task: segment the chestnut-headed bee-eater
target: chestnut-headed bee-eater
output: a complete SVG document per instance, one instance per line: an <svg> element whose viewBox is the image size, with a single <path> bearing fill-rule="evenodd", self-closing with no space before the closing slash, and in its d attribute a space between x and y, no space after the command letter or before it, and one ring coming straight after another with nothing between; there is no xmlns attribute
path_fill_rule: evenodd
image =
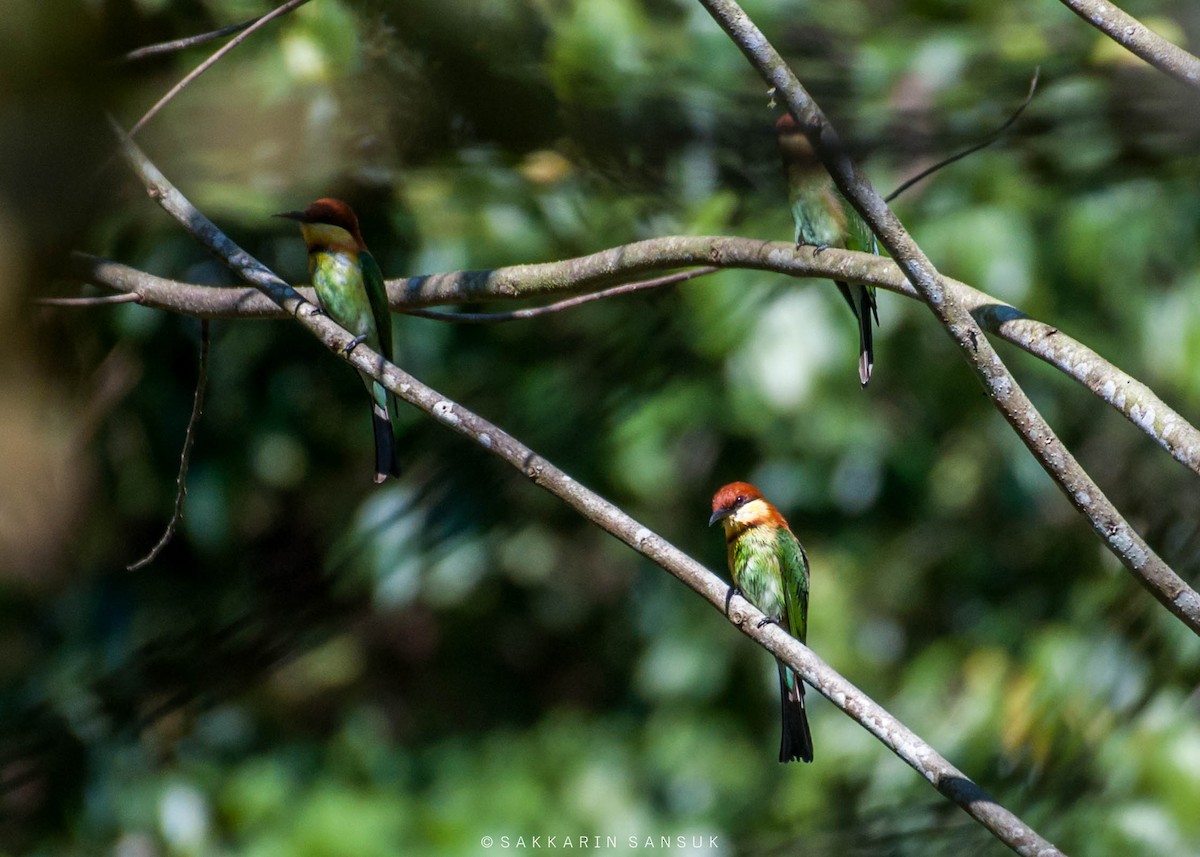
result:
<svg viewBox="0 0 1200 857"><path fill-rule="evenodd" d="M877 253L877 242L867 226L853 209L848 214L846 205L808 139L791 114L785 113L776 123L777 140L788 188L791 211L794 220L796 245L814 245L818 251L830 247ZM858 369L860 383L864 388L870 380L874 361L872 318L878 324L874 288L861 285L852 286L837 280L836 285L854 313L859 328L860 350Z"/></svg>
<svg viewBox="0 0 1200 857"><path fill-rule="evenodd" d="M806 554L787 522L753 485L735 481L720 488L713 497L710 527L720 521L725 534L728 564L735 588L767 617L763 622L775 622L801 642L805 642L809 593L809 568ZM777 660L782 706L782 733L779 761L813 761L813 744L804 704L804 688L801 678L782 662Z"/></svg>
<svg viewBox="0 0 1200 857"><path fill-rule="evenodd" d="M313 285L323 310L336 322L356 337L350 348L363 342L389 361L393 360L392 332L387 293L381 270L363 241L356 216L348 204L338 199L321 198L301 210L281 213L276 216L298 221L308 252L308 265ZM375 483L381 483L389 476L399 476L392 421L395 404L394 397L380 384L368 376L362 375L372 401L375 450Z"/></svg>

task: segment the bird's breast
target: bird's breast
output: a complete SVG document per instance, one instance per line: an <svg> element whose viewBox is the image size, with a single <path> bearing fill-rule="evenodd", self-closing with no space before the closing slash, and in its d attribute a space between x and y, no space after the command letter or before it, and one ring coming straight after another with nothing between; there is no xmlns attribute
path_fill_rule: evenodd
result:
<svg viewBox="0 0 1200 857"><path fill-rule="evenodd" d="M309 265L314 289L325 312L341 326L357 336L365 335L370 336L374 333L374 320L363 280L362 271L357 255L345 252L317 250L309 253Z"/></svg>

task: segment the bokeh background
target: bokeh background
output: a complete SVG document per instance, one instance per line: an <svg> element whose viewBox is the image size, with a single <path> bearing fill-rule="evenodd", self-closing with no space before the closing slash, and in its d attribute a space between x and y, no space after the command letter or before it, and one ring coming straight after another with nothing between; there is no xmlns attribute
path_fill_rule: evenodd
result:
<svg viewBox="0 0 1200 857"><path fill-rule="evenodd" d="M1006 850L837 709L810 693L816 763L777 765L778 704L771 660L691 592L503 465L417 412L402 407L403 479L374 488L366 400L352 372L289 322L214 322L207 404L193 456L185 526L154 565L128 573L165 526L197 371L198 321L129 305L67 310L35 306L38 296L98 293L61 276L73 248L189 282L232 283L113 161L103 110L129 124L215 46L127 64L124 51L262 14L269 6L250 0L17 0L0 15L0 820L0 853L49 856L483 854L482 837L613 836L679 836L689 854L1002 854ZM395 316L401 366L500 425L716 570L724 567L722 538L705 527L712 490L733 478L754 480L790 519L812 557L811 646L1052 841L1074 854L1200 854L1200 645L1110 557L998 416L930 313L912 301L881 294L877 371L868 392L856 385L854 324L830 283L730 270L665 291L607 301L531 321L477 328ZM387 275L396 276L562 259L639 239L680 233L791 237L766 88L698 4L684 0L316 0L248 40L166 108L138 138L159 167L235 239L295 283L308 276L295 226L267 216L329 194L350 200ZM1001 124L1041 65L1039 94L1012 134L903 195L896 209L939 268L1078 336L1196 419L1200 397L1200 96L1131 60L1053 0L992 4L935 0L751 1L744 4L834 120L883 190ZM1081 461L1169 563L1196 586L1200 564L1197 479L1116 414L1049 368L1004 345L1002 355ZM1129 0L1125 7L1184 45L1200 46L1200 7L1190 0Z"/></svg>

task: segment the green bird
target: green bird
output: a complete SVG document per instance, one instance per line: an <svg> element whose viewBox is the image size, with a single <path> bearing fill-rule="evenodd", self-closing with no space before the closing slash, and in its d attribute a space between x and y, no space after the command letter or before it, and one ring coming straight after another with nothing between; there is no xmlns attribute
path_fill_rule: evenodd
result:
<svg viewBox="0 0 1200 857"><path fill-rule="evenodd" d="M356 215L346 202L322 197L301 210L281 213L276 216L298 221L308 252L308 264L313 286L323 309L332 319L356 337L346 351L364 342L388 361L393 361L392 330L386 288L381 270L363 241ZM381 483L389 476L399 476L392 421L396 400L383 386L364 374L363 379L371 398L375 448L375 483Z"/></svg>
<svg viewBox="0 0 1200 857"><path fill-rule="evenodd" d="M789 200L795 227L795 244L816 246L818 252L829 247L877 253L878 246L873 234L853 209L848 218L846 205L809 141L791 114L784 114L776 123L777 140L789 192ZM836 285L853 312L859 327L860 351L858 368L860 384L866 388L872 374L874 359L872 320L878 325L878 317L873 287L857 285L852 288L846 282L836 281Z"/></svg>
<svg viewBox="0 0 1200 857"><path fill-rule="evenodd" d="M809 567L805 552L786 521L752 484L735 482L719 488L713 498L710 526L721 521L726 539L728 564L735 588L768 618L762 621L777 623L801 642L806 642L807 616L809 593ZM799 676L782 662L777 660L782 706L782 733L779 761L813 761L813 744L804 704L804 686Z"/></svg>

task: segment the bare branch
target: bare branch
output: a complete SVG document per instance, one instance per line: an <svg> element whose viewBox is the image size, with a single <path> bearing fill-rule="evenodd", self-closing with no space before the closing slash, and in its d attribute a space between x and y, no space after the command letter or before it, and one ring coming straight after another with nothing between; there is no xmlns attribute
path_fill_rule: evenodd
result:
<svg viewBox="0 0 1200 857"><path fill-rule="evenodd" d="M144 306L207 319L230 318L283 318L287 314L253 288L191 284L162 278L125 265L74 251L68 261L68 273L82 281L116 290L125 299L135 301ZM47 298L42 301L60 306L89 306L93 298L78 298L79 303L66 303L70 298ZM300 288L305 300L315 301L315 294L311 288Z"/></svg>
<svg viewBox="0 0 1200 857"><path fill-rule="evenodd" d="M253 18L209 32L151 45L129 51L120 57L121 62L134 62L153 56L180 51L231 35L239 32L254 24L260 18Z"/></svg>
<svg viewBox="0 0 1200 857"><path fill-rule="evenodd" d="M626 284L567 299L543 306L529 308L502 313L454 313L423 309L409 309L404 312L413 316L457 323L490 323L529 319L555 313L594 301L649 290L663 288L716 272L719 268L711 266L688 271L680 272L649 280Z"/></svg>
<svg viewBox="0 0 1200 857"><path fill-rule="evenodd" d="M1088 347L1048 324L1030 318L1020 311L966 286L960 299L984 329L1059 369L1120 413L1157 443L1181 464L1200 476L1200 431L1164 401L1147 385L1110 363ZM957 285L947 279L947 285Z"/></svg>
<svg viewBox="0 0 1200 857"><path fill-rule="evenodd" d="M131 293L122 294L84 297L48 297L35 299L33 303L43 306L72 307L86 307L102 305L129 303L139 302L139 295Z"/></svg>
<svg viewBox="0 0 1200 857"><path fill-rule="evenodd" d="M1155 33L1135 18L1106 0L1059 0L1069 9L1132 53L1166 74L1185 84L1200 89L1200 59Z"/></svg>
<svg viewBox="0 0 1200 857"><path fill-rule="evenodd" d="M1026 97L1004 123L979 142L936 163L904 181L883 199L888 204L911 187L939 170L991 145L1000 139L1004 134L1019 118L1031 102L1035 94L1040 76L1040 65L1031 79Z"/></svg>
<svg viewBox="0 0 1200 857"><path fill-rule="evenodd" d="M791 242L765 242L754 239L723 237L668 237L640 242L561 262L392 280L388 284L390 304L394 310L415 315L414 309L428 304L510 299L584 292L614 278L627 279L657 267L667 269L716 260L719 267L758 269L793 276L868 283L910 298L919 297L898 267L883 257L828 248L816 257L810 248L795 248ZM1200 477L1200 432L1144 384L1054 327L1030 318L1013 306L955 280L944 278L944 287L962 301L983 328L1057 368L1112 406L1187 468ZM71 272L81 280L134 294L143 305L200 317L220 318L279 318L286 314L254 289L201 286L162 279L110 261L75 252L71 260ZM297 291L309 301L316 300L310 288Z"/></svg>
<svg viewBox="0 0 1200 857"><path fill-rule="evenodd" d="M1024 824L908 728L794 638L772 625L758 626L765 616L740 597L729 598L729 587L708 569L500 429L382 358L362 345L346 353L352 336L323 314L302 311L308 304L264 266L234 244L184 198L126 137L121 152L145 184L151 196L209 249L222 257L228 266L282 306L339 357L382 383L388 390L500 458L597 525L681 580L724 614L727 600L731 600L727 617L740 631L795 668L802 678L884 744L944 794L1023 854L1055 855L1061 853Z"/></svg>
<svg viewBox="0 0 1200 857"><path fill-rule="evenodd" d="M1067 450L1015 380L967 308L946 282L845 150L832 126L777 52L734 0L699 0L764 79L777 92L809 138L844 196L859 212L974 369L993 403L1077 510L1142 586L1195 632L1200 635L1200 596L1153 551Z"/></svg>
<svg viewBox="0 0 1200 857"><path fill-rule="evenodd" d="M119 152L144 183L148 195L179 221L197 241L290 316L319 316L323 315L313 303L302 296L229 238L210 220L193 207L146 157L121 127L110 116L110 124L120 140Z"/></svg>
<svg viewBox="0 0 1200 857"><path fill-rule="evenodd" d="M197 428L202 411L207 379L207 369L210 339L210 322L205 318L201 323L201 334L197 383L194 395L193 407L189 420L181 453L174 510L161 538L144 557L127 566L127 571L136 571L153 562L170 541L183 519L186 494L186 481Z"/></svg>
<svg viewBox="0 0 1200 857"><path fill-rule="evenodd" d="M308 0L289 0L280 6L259 18L211 55L176 84L131 127L127 133L131 136L135 135L171 100L187 86L233 49L255 32L275 18L279 17L310 1Z"/></svg>

